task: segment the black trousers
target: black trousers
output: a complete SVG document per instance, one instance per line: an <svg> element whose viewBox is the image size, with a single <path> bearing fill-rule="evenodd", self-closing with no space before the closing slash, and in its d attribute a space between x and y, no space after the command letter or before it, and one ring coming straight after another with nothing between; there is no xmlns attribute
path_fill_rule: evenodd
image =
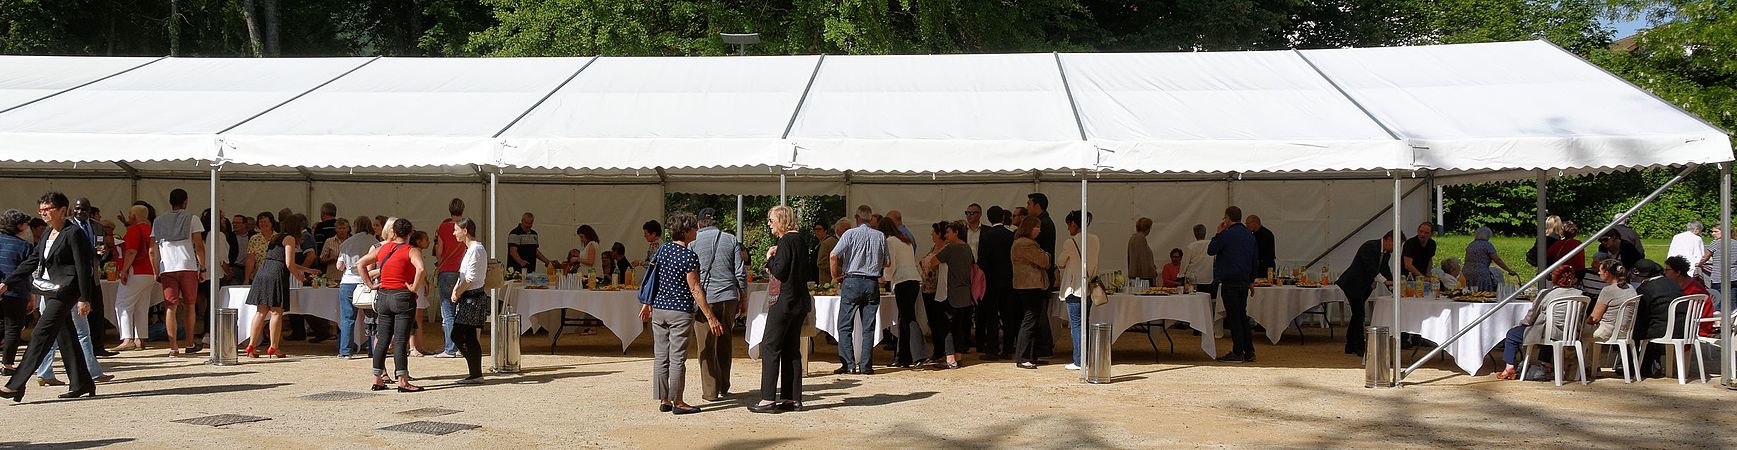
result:
<svg viewBox="0 0 1737 450"><path fill-rule="evenodd" d="M1041 316L1043 305L1048 303L1048 293L1041 289L1022 289L1014 291L1012 302L1018 309L1021 319L1019 323L1013 357L1016 363L1032 362L1036 359L1034 342L1037 329L1047 327L1048 321Z"/></svg>
<svg viewBox="0 0 1737 450"><path fill-rule="evenodd" d="M481 362L482 351L478 337L479 328L474 326L455 323L453 329L451 337L455 346L466 361L468 370L468 378L482 377Z"/></svg>
<svg viewBox="0 0 1737 450"><path fill-rule="evenodd" d="M894 286L893 290L898 308L897 317L897 329L899 333L895 355L895 363L899 365L907 365L913 363L925 344L921 327L917 320L917 310L921 287L919 281L905 281Z"/></svg>
<svg viewBox="0 0 1737 450"><path fill-rule="evenodd" d="M939 359L951 354L963 353L967 350L966 340L972 332L971 320L973 307L956 308L946 303L926 300L925 307L932 335L932 359Z"/></svg>
<svg viewBox="0 0 1737 450"><path fill-rule="evenodd" d="M76 304L76 300L44 299L40 307L41 315L26 353L6 387L14 391L22 391L46 357L51 346L58 345L59 353L66 367L71 392L94 392L94 386L82 347L78 344L72 318Z"/></svg>
<svg viewBox="0 0 1737 450"><path fill-rule="evenodd" d="M1365 334L1367 301L1372 292L1367 289L1345 289L1351 311L1351 316L1346 335L1346 342L1345 351L1362 354L1366 351L1366 338Z"/></svg>
<svg viewBox="0 0 1737 450"><path fill-rule="evenodd" d="M1054 338L1049 319L1051 315L1050 309L1052 305L1060 302L1044 301L1039 304L1037 328L1036 326L1033 343L1035 357L1046 358L1054 355ZM1046 298L1055 294L1056 291L1045 291Z"/></svg>
<svg viewBox="0 0 1737 450"><path fill-rule="evenodd" d="M99 289L97 293L93 294L92 298L87 300L90 304L91 309L87 317L93 349L100 353L106 346L106 332L114 326L106 316L109 311Z"/></svg>
<svg viewBox="0 0 1737 450"><path fill-rule="evenodd" d="M21 298L5 298L0 300L0 365L11 366L15 364L17 349L21 343L22 332L27 318L26 311L27 299Z"/></svg>
<svg viewBox="0 0 1737 450"><path fill-rule="evenodd" d="M395 371L391 374L395 377L408 376L407 360L408 340L413 330L412 325L416 308L416 294L408 290L383 289L378 292L374 310L378 314L377 325L378 338L390 339L390 345L379 345L387 342L377 342L371 350L372 366L375 375L382 376L386 375L384 364L388 347L391 347Z"/></svg>
<svg viewBox="0 0 1737 450"><path fill-rule="evenodd" d="M975 345L980 353L991 354L998 354L1011 350L1011 345L1002 345L1012 341L1011 337L1003 339L1004 334L1011 336L1016 332L1017 322L1007 323L1004 311L1006 305L1013 302L1010 286L1002 286L997 283L991 283L987 290L984 300L974 308Z"/></svg>
<svg viewBox="0 0 1737 450"><path fill-rule="evenodd" d="M760 347L762 368L761 377L761 401L800 401L801 375L799 368L801 357L799 342L804 322L812 308L812 299L777 301L770 306L766 327Z"/></svg>
<svg viewBox="0 0 1737 450"><path fill-rule="evenodd" d="M1251 322L1247 312L1247 308L1250 291L1250 284L1246 282L1220 282L1220 298L1223 303L1226 314L1224 321L1230 331L1233 342L1232 352L1240 352L1246 354L1254 353Z"/></svg>

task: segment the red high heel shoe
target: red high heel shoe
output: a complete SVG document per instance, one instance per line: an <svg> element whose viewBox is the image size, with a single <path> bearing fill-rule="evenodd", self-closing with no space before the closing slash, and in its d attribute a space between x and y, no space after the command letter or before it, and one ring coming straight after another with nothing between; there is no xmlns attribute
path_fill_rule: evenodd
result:
<svg viewBox="0 0 1737 450"><path fill-rule="evenodd" d="M268 354L276 358L285 358L288 356L280 350L276 348L268 348Z"/></svg>
<svg viewBox="0 0 1737 450"><path fill-rule="evenodd" d="M245 352L249 357L254 358L259 358L259 353L254 345L250 345L246 348Z"/></svg>

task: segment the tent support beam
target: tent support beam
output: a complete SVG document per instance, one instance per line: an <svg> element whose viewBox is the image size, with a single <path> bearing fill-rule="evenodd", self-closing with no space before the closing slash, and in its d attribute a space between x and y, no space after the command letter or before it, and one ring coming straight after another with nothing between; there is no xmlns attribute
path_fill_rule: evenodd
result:
<svg viewBox="0 0 1737 450"><path fill-rule="evenodd" d="M119 72L67 88L45 96L4 109L0 109L1 114L27 106L74 90L124 74L143 67L166 59L168 57L159 57L157 58Z"/></svg>
<svg viewBox="0 0 1737 450"><path fill-rule="evenodd" d="M1089 311L1092 303L1088 278L1091 274L1085 269L1093 265L1086 263L1098 255L1090 254L1089 245L1091 241L1089 230L1090 221L1088 187L1088 181L1089 175L1083 174L1080 180L1081 198L1080 234L1075 241L1079 246L1078 251L1081 256L1079 263L1082 268L1078 285L1084 289L1084 294L1080 300L1080 323L1071 330L1079 336L1077 342L1089 349L1093 347L1088 340L1092 335L1086 331L1090 328ZM1080 378L1083 382L1088 380L1087 374L1092 373L1093 357L1081 357L1081 363Z"/></svg>
<svg viewBox="0 0 1737 450"><path fill-rule="evenodd" d="M1083 120L1080 114L1078 105L1070 86L1065 67L1057 51L1052 53L1063 88L1068 100L1073 117L1081 140L1084 141L1088 139L1086 131L1083 124Z"/></svg>
<svg viewBox="0 0 1737 450"><path fill-rule="evenodd" d="M1392 201L1392 242L1394 249L1389 259L1390 271L1394 278L1392 292L1394 296L1393 323L1396 329L1400 322L1400 315L1398 306L1403 297L1403 290L1399 281L1403 278L1402 259L1399 254L1402 246L1402 206L1403 196L1401 190L1403 181L1400 173L1396 171L1393 176ZM1392 360L1393 368L1396 374L1403 367L1403 363L1400 350L1402 341L1400 332L1395 329L1390 332ZM1394 376L1391 387L1400 387L1400 377ZM1364 330L1347 330L1350 334Z"/></svg>
<svg viewBox="0 0 1737 450"><path fill-rule="evenodd" d="M1513 302L1521 291L1517 289L1497 303L1483 314L1465 325L1452 336L1441 342L1432 350L1396 375L1396 383L1400 381L1462 337L1471 330L1490 318L1504 306ZM1625 221L1640 209L1655 200L1664 192L1698 169L1698 165L1690 164L1680 172L1601 228L1588 236L1602 236L1610 231L1616 225ZM1534 284L1546 278L1557 267L1563 264L1573 255L1578 254L1595 242L1595 239L1587 239L1575 248L1565 253L1564 257L1543 268L1530 280L1522 285ZM1399 325L1396 304L1395 308L1395 326Z"/></svg>
<svg viewBox="0 0 1737 450"><path fill-rule="evenodd" d="M234 129L299 99L304 96L336 81L356 71L381 59L381 56L376 56L320 84L306 90L269 108L263 110L215 133L220 135Z"/></svg>
<svg viewBox="0 0 1737 450"><path fill-rule="evenodd" d="M1732 312L1732 292L1734 283L1730 276L1731 252L1730 240L1737 237L1732 235L1730 215L1731 193L1731 162L1719 164L1720 172L1720 227L1724 236L1720 242L1718 267L1714 270L1721 271L1721 278L1724 282L1721 291L1721 311ZM1729 389L1737 389L1733 384L1733 367L1737 367L1737 363L1734 359L1732 330L1729 321L1719 327L1721 331L1721 371L1724 386Z"/></svg>
<svg viewBox="0 0 1737 450"><path fill-rule="evenodd" d="M1312 267L1351 239L1359 232L1366 228L1385 215L1394 208L1394 205L1387 205L1337 241L1326 250L1303 266L1306 269ZM1408 197L1421 188L1427 185L1426 183L1420 183L1405 191L1401 199Z"/></svg>
<svg viewBox="0 0 1737 450"><path fill-rule="evenodd" d="M1333 78L1328 76L1311 60L1301 51L1293 49L1292 52L1303 61L1324 81L1330 85L1344 98L1355 106L1373 123L1377 125L1392 138L1399 141L1405 141L1398 134L1385 123L1378 119L1360 102L1346 92Z"/></svg>
<svg viewBox="0 0 1737 450"><path fill-rule="evenodd" d="M1536 253L1536 260L1531 262L1537 267L1544 267L1548 261L1548 247L1546 243L1546 237L1549 231L1546 225L1547 217L1547 193L1549 176L1547 171L1539 170L1536 176L1536 216L1537 232L1535 236L1534 246ZM1544 286L1540 281L1540 290Z"/></svg>
<svg viewBox="0 0 1737 450"><path fill-rule="evenodd" d="M826 54L821 54L817 60L806 83L803 91L799 97L797 104L794 107L786 126L781 135L781 139L788 139L796 122L799 118L804 106L826 57ZM793 157L791 162L795 162Z"/></svg>
<svg viewBox="0 0 1737 450"><path fill-rule="evenodd" d="M209 295L208 320L206 335L213 350L207 364L220 365L215 347L226 340L218 337L219 334L232 335L236 330L219 327L218 313L222 305L217 301L224 294L220 287L221 269L212 263L217 261L215 240L222 237L218 235L221 229L220 221L227 221L218 205L218 181L221 161L212 161L209 167L209 207L212 212L212 224L205 234L206 266L208 277Z"/></svg>
<svg viewBox="0 0 1737 450"><path fill-rule="evenodd" d="M598 60L601 57L595 55L575 71L559 84L553 88L542 97L492 136L494 138L498 138L518 123L568 84L580 74Z"/></svg>

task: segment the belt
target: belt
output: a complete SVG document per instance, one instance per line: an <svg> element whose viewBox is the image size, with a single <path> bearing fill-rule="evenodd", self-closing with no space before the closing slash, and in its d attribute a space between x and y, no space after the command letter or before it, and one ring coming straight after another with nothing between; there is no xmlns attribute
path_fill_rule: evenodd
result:
<svg viewBox="0 0 1737 450"><path fill-rule="evenodd" d="M867 279L872 280L880 277L877 276L870 276L862 275L850 274L845 277L848 278L852 278Z"/></svg>

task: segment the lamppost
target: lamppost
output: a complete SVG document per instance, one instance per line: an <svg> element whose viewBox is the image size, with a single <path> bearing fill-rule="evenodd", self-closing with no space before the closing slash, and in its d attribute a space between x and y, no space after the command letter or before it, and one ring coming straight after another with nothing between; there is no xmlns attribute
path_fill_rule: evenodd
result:
<svg viewBox="0 0 1737 450"><path fill-rule="evenodd" d="M758 33L719 33L724 43L737 46L739 56L745 56L747 46L760 43L760 37Z"/></svg>

